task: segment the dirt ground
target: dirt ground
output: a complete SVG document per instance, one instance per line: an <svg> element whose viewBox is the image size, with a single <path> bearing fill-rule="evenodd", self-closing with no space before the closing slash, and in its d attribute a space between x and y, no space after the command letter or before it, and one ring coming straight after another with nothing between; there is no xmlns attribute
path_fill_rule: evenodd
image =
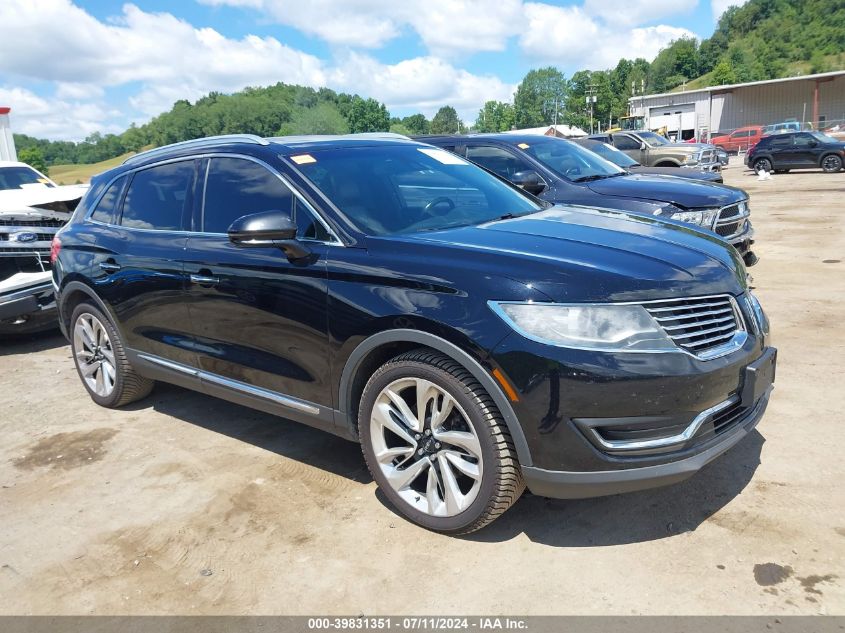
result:
<svg viewBox="0 0 845 633"><path fill-rule="evenodd" d="M148 398L119 412L99 408L87 397L74 371L66 341L54 335L0 343L0 614L500 614L845 614L845 224L845 174L791 173L762 183L736 163L726 171L726 181L750 191L761 262L751 270L758 293L771 318L780 361L773 400L757 432L687 482L670 488L592 500L554 501L527 495L493 526L467 538L450 538L423 531L395 515L376 491L357 446L300 425L162 384Z"/></svg>

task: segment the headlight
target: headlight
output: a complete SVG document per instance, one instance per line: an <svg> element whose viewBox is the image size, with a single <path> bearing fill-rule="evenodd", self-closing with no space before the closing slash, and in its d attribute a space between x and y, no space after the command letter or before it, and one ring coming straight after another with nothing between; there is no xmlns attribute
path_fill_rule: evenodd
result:
<svg viewBox="0 0 845 633"><path fill-rule="evenodd" d="M516 331L527 338L551 345L601 351L654 351L677 350L676 346L644 308L638 305L574 305L531 303L504 303L490 302L491 307Z"/></svg>
<svg viewBox="0 0 845 633"><path fill-rule="evenodd" d="M759 333L762 337L764 345L770 345L770 326L769 321L758 299L750 291L746 295L749 307L750 307Z"/></svg>
<svg viewBox="0 0 845 633"><path fill-rule="evenodd" d="M684 211L672 214L669 218L676 220L693 224L707 228L711 228L720 209L705 209L696 211Z"/></svg>
<svg viewBox="0 0 845 633"><path fill-rule="evenodd" d="M695 153L697 154L690 154L686 156L684 160L684 164L695 164L699 162L699 154Z"/></svg>

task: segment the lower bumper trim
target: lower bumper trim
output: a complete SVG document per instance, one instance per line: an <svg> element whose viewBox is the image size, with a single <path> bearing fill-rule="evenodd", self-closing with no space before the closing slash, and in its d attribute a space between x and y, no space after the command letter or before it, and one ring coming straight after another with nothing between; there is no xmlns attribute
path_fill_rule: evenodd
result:
<svg viewBox="0 0 845 633"><path fill-rule="evenodd" d="M765 393L744 422L732 431L726 433L719 443L691 457L673 462L653 466L607 471L581 472L554 471L533 467L523 467L522 471L528 488L535 495L553 498L568 499L597 497L641 490L673 484L685 480L735 445L754 429L765 411L771 392L771 386Z"/></svg>

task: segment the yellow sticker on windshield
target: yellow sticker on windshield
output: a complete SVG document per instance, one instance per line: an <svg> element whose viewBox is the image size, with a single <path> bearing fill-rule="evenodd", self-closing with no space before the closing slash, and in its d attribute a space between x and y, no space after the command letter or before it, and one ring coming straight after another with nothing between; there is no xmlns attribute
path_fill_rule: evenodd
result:
<svg viewBox="0 0 845 633"><path fill-rule="evenodd" d="M46 178L38 178L37 181L42 184L50 184L50 180Z"/></svg>
<svg viewBox="0 0 845 633"><path fill-rule="evenodd" d="M526 143L520 143L516 146L524 150L529 148L529 145Z"/></svg>
<svg viewBox="0 0 845 633"><path fill-rule="evenodd" d="M312 156L308 154L301 155L291 156L291 160L297 164L301 165L302 164L315 163L316 159Z"/></svg>

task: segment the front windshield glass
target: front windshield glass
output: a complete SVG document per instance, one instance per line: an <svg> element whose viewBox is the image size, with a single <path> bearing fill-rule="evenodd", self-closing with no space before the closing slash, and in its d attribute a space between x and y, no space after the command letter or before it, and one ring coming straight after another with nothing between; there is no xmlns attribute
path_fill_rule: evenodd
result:
<svg viewBox="0 0 845 633"><path fill-rule="evenodd" d="M291 156L292 160L310 181L345 214L348 219L364 233L378 236L440 230L454 227L476 225L502 218L535 213L546 206L455 154L437 148L419 145L404 144L345 148L317 151Z"/></svg>
<svg viewBox="0 0 845 633"><path fill-rule="evenodd" d="M656 133L648 131L638 133L642 140L653 146L660 146L668 144L669 142L666 138Z"/></svg>
<svg viewBox="0 0 845 633"><path fill-rule="evenodd" d="M620 167L625 168L638 165L640 164L622 151L612 146L602 142L594 141L596 142L589 142L583 146Z"/></svg>
<svg viewBox="0 0 845 633"><path fill-rule="evenodd" d="M811 133L812 136L821 142L828 143L833 142L837 142L836 139L821 132L816 131Z"/></svg>
<svg viewBox="0 0 845 633"><path fill-rule="evenodd" d="M575 182L594 180L621 175L625 173L617 165L574 143L563 139L546 137L540 137L535 141L524 143L529 146L522 151L538 160L551 170L566 179Z"/></svg>
<svg viewBox="0 0 845 633"><path fill-rule="evenodd" d="M52 187L52 183L30 167L20 166L0 167L0 190L24 189L27 185L45 186Z"/></svg>

